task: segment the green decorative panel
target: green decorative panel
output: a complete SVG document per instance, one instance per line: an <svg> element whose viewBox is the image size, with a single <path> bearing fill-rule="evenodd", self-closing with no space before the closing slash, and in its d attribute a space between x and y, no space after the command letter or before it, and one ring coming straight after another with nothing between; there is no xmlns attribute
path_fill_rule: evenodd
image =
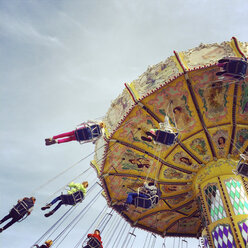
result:
<svg viewBox="0 0 248 248"><path fill-rule="evenodd" d="M230 200L232 204L235 215L246 214L248 214L248 203L246 195L244 188L241 183L241 182L238 181L233 179L231 179L225 182L226 188L228 192Z"/></svg>
<svg viewBox="0 0 248 248"><path fill-rule="evenodd" d="M204 190L205 196L210 214L211 218L211 221L214 222L216 221L227 217L222 200L220 194L219 190L216 184L211 184L213 185L208 185Z"/></svg>

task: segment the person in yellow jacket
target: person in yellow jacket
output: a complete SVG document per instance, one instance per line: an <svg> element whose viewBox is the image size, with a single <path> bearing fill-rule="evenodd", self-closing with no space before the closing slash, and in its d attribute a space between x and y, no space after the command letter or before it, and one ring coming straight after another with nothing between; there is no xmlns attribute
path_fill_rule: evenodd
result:
<svg viewBox="0 0 248 248"><path fill-rule="evenodd" d="M54 209L44 215L46 217L48 217L55 213L63 204L66 205L74 205L83 200L86 194L86 190L88 186L88 182L86 181L85 181L80 184L81 183L76 183L72 182L67 186L71 189L68 190L66 195L61 195L52 200L50 203L45 206L41 208L41 210L45 210L48 209L54 204L58 201L60 201Z"/></svg>

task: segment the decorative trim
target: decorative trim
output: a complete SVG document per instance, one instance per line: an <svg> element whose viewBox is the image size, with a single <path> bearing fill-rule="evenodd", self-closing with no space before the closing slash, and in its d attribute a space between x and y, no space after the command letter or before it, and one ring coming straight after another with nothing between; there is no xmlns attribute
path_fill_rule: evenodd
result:
<svg viewBox="0 0 248 248"><path fill-rule="evenodd" d="M183 71L184 74L188 73L187 72L187 70L184 66L180 58L180 57L176 51L173 51L178 63L179 63L180 66Z"/></svg>
<svg viewBox="0 0 248 248"><path fill-rule="evenodd" d="M231 227L234 231L234 240L237 240L237 242L235 242L238 247L242 248L241 243L239 239L238 233L236 228L235 225L234 220L232 216L232 214L230 210L226 195L226 194L223 187L222 182L219 176L218 178L217 176L218 180L223 196L225 205L226 205L227 214L230 219L231 225Z"/></svg>
<svg viewBox="0 0 248 248"><path fill-rule="evenodd" d="M133 98L134 103L136 103L137 105L138 101L132 89L129 84L125 83L124 84L125 86L131 96L132 100Z"/></svg>
<svg viewBox="0 0 248 248"><path fill-rule="evenodd" d="M231 42L233 42L234 46L239 54L241 56L245 58L245 56L243 52L241 50L239 46L239 45L238 41L236 37L232 37Z"/></svg>
<svg viewBox="0 0 248 248"><path fill-rule="evenodd" d="M238 86L238 82L235 82L234 93L233 99L232 114L232 120L233 126L232 130L231 139L229 150L229 152L227 153L231 154L232 152L233 146L236 130L236 110L237 98Z"/></svg>
<svg viewBox="0 0 248 248"><path fill-rule="evenodd" d="M244 177L241 176L241 180L244 188L247 195L248 197L248 182L246 181L245 181Z"/></svg>

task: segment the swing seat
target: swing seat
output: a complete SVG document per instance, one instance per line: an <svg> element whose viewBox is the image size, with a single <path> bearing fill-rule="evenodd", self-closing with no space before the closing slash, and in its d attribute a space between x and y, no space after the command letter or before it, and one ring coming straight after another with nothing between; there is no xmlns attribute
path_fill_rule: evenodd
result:
<svg viewBox="0 0 248 248"><path fill-rule="evenodd" d="M77 141L84 143L84 141L92 141L96 139L100 136L101 136L102 132L100 126L98 124L88 125L87 124L83 127L79 127L79 128L75 130L75 133Z"/></svg>
<svg viewBox="0 0 248 248"><path fill-rule="evenodd" d="M78 203L83 201L84 197L84 195L82 191L78 191L72 194L66 195L61 195L61 199L63 203L63 204L68 205L74 205Z"/></svg>
<svg viewBox="0 0 248 248"><path fill-rule="evenodd" d="M240 175L248 178L248 164L243 162L239 162L237 166L237 170L236 168L238 174L240 174Z"/></svg>
<svg viewBox="0 0 248 248"><path fill-rule="evenodd" d="M222 65L223 70L216 73L217 76L224 75L222 76L232 77L237 79L241 79L245 77L247 69L247 62L244 60L240 58L224 58L218 61L220 64L224 63L223 67Z"/></svg>
<svg viewBox="0 0 248 248"><path fill-rule="evenodd" d="M13 209L16 213L18 216L23 216L27 213L29 208L27 203L26 203L23 201L20 202L16 205L13 207Z"/></svg>
<svg viewBox="0 0 248 248"><path fill-rule="evenodd" d="M158 204L159 198L159 196L157 195L150 196L148 195L147 194L148 198L143 197L139 196L137 196L134 200L134 205L137 207L145 208L146 209L150 209L154 207Z"/></svg>
<svg viewBox="0 0 248 248"><path fill-rule="evenodd" d="M178 135L178 133L170 132L172 131L167 131L157 130L156 132L156 136L154 140L156 142L171 146L172 145L173 145Z"/></svg>
<svg viewBox="0 0 248 248"><path fill-rule="evenodd" d="M91 247L92 248L102 248L101 244L100 244L99 240L94 237L90 237L88 241L87 240L87 245ZM81 246L84 247L84 245Z"/></svg>

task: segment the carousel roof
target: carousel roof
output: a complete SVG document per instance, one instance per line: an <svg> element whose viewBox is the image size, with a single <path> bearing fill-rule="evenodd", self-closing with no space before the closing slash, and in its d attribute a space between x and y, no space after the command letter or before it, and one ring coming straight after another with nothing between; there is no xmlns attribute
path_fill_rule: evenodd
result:
<svg viewBox="0 0 248 248"><path fill-rule="evenodd" d="M197 237L201 229L200 210L196 200L197 192L196 182L199 171L205 169L215 163L221 164L222 159L229 159L233 165L239 158L239 154L245 152L248 146L248 83L247 79L239 81L231 79L218 78L215 73L220 70L217 64L218 60L224 57L247 57L248 51L248 43L242 43L233 38L230 42L224 42L220 44L203 45L185 52L174 52L174 56L153 66L149 66L146 72L129 84L125 84L125 88L118 98L113 101L104 119L106 135L97 141L94 161L91 163L96 167L104 189L106 198L110 206L120 202L124 202L129 192L134 192L146 181L154 181L162 193L160 200L154 208L148 209L132 206L126 211L121 213L124 218L134 226L165 236L180 236ZM159 129L159 123L164 122L165 116L169 117L170 123L179 133L178 139L173 146L144 141L140 138L151 129Z"/></svg>

